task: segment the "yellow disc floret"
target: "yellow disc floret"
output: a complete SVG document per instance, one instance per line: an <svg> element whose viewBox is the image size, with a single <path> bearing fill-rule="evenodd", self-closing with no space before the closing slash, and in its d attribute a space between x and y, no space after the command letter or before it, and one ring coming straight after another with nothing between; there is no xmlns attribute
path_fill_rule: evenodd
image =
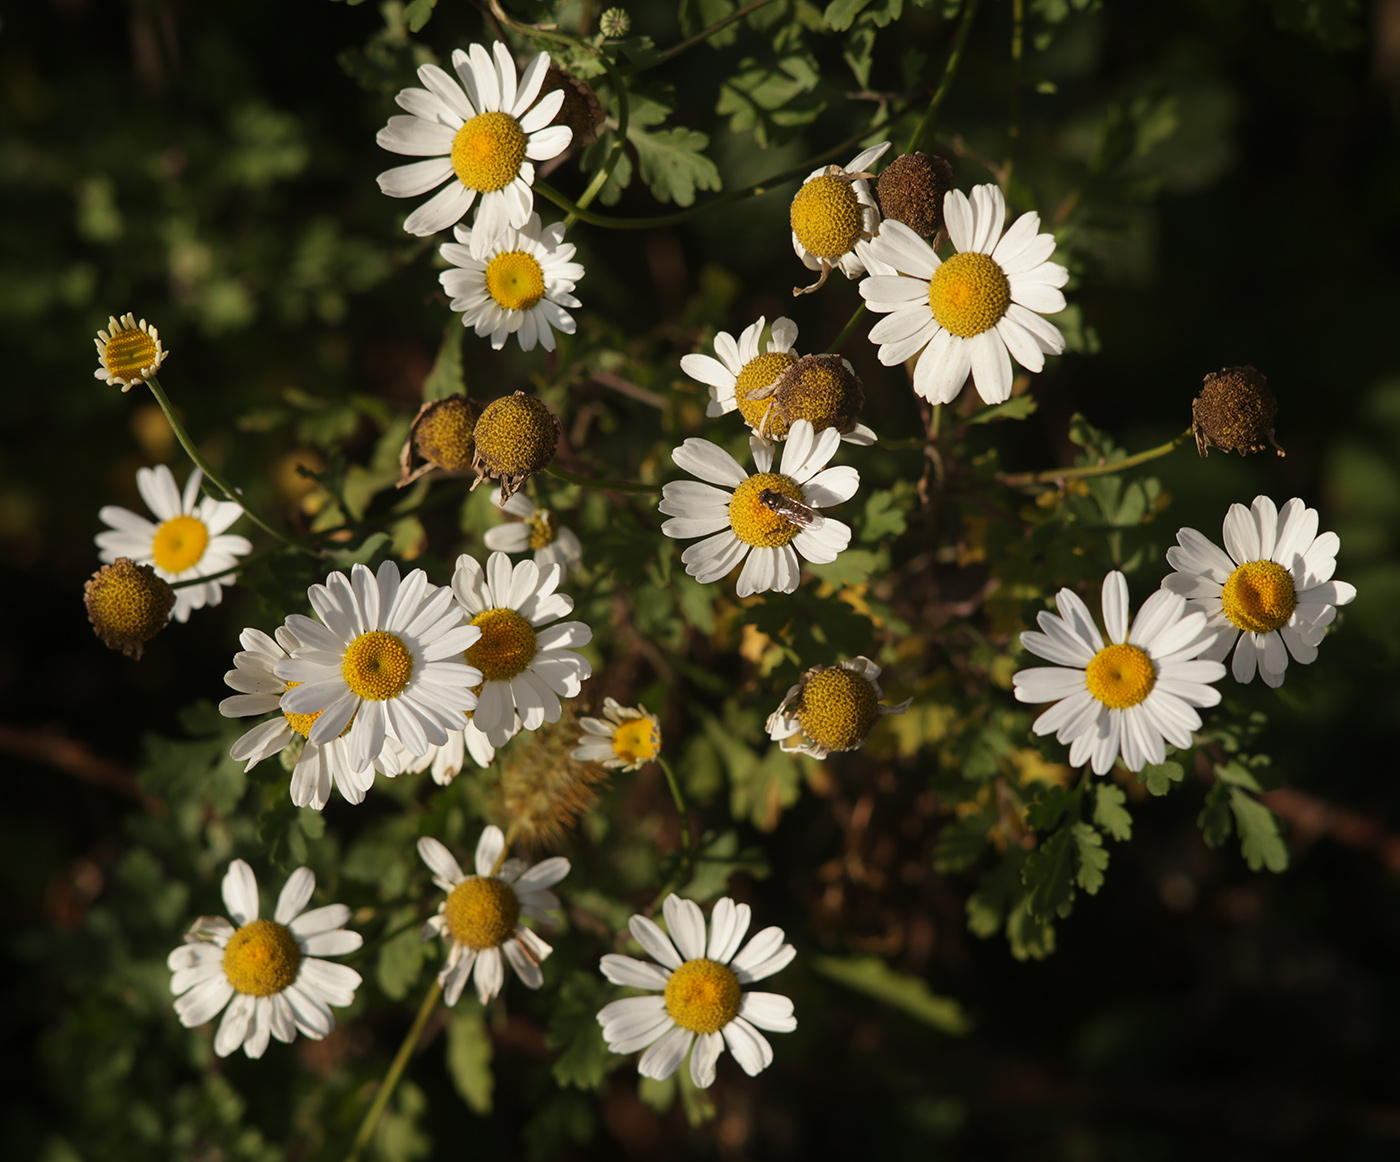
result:
<svg viewBox="0 0 1400 1162"><path fill-rule="evenodd" d="M535 257L522 251L511 251L497 254L486 267L485 280L488 291L497 304L507 310L518 311L533 308L544 295L545 287L542 267Z"/></svg>
<svg viewBox="0 0 1400 1162"><path fill-rule="evenodd" d="M378 630L359 635L346 649L342 663L342 676L353 693L362 698L375 701L387 700L398 696L410 683L414 666L412 654L406 644L395 634Z"/></svg>
<svg viewBox="0 0 1400 1162"><path fill-rule="evenodd" d="M193 567L201 560L208 545L209 535L206 525L194 516L182 515L163 522L157 529L153 539L152 556L157 567L171 574L178 574Z"/></svg>
<svg viewBox="0 0 1400 1162"><path fill-rule="evenodd" d="M449 471L460 471L469 467L474 453L474 430L481 408L463 394L458 393L432 402L424 407L414 422L411 432L412 444L418 455L436 467Z"/></svg>
<svg viewBox="0 0 1400 1162"><path fill-rule="evenodd" d="M781 439L798 419L807 419L817 433L834 426L843 435L854 428L864 401L863 385L849 365L839 355L817 354L803 357L782 375L776 394L777 406L775 415L768 420L768 435Z"/></svg>
<svg viewBox="0 0 1400 1162"><path fill-rule="evenodd" d="M526 521L529 531L528 547L534 550L542 549L554 542L557 537L558 527L557 518L548 510L539 510Z"/></svg>
<svg viewBox="0 0 1400 1162"><path fill-rule="evenodd" d="M862 208L850 181L837 175L824 174L811 179L802 186L793 200L790 211L790 225L798 241L808 253L818 258L836 259L850 251L861 236L863 221Z"/></svg>
<svg viewBox="0 0 1400 1162"><path fill-rule="evenodd" d="M484 408L475 428L476 462L491 475L510 478L523 477L546 468L553 459L558 440L558 426L554 416L542 402L533 397L519 392L493 401Z"/></svg>
<svg viewBox="0 0 1400 1162"><path fill-rule="evenodd" d="M750 399L752 392L771 386L790 367L797 362L797 356L789 352L769 352L760 355L746 363L736 378L735 395L740 412L746 422L757 431L773 402L771 393L759 399Z"/></svg>
<svg viewBox="0 0 1400 1162"><path fill-rule="evenodd" d="M324 711L319 711L308 714L294 714L283 710L284 717L290 727L304 738L308 738L312 726ZM294 681L286 681L284 692L302 684Z"/></svg>
<svg viewBox="0 0 1400 1162"><path fill-rule="evenodd" d="M1001 267L989 255L966 251L952 256L934 272L929 284L929 304L935 321L954 336L969 338L989 330L1004 316L1011 302L1009 282Z"/></svg>
<svg viewBox="0 0 1400 1162"><path fill-rule="evenodd" d="M1289 621L1297 602L1296 590L1291 574L1274 561L1260 560L1238 566L1224 584L1221 595L1224 614L1240 630L1257 633L1275 632Z"/></svg>
<svg viewBox="0 0 1400 1162"><path fill-rule="evenodd" d="M820 670L809 678L802 687L796 712L798 723L809 739L828 751L843 751L859 747L879 717L878 697L871 682L860 674L838 665Z"/></svg>
<svg viewBox="0 0 1400 1162"><path fill-rule="evenodd" d="M630 765L639 765L655 758L660 751L660 733L650 718L644 716L624 720L615 728L612 744L615 755Z"/></svg>
<svg viewBox="0 0 1400 1162"><path fill-rule="evenodd" d="M736 487L728 509L730 524L735 535L748 544L759 547L775 547L788 544L800 530L798 526L762 503L760 497L765 490L772 490L800 503L806 503L799 485L788 476L777 473L761 473L750 476Z"/></svg>
<svg viewBox="0 0 1400 1162"><path fill-rule="evenodd" d="M455 886L446 901L444 913L448 930L454 940L467 947L478 950L498 947L515 932L519 915L519 901L513 889L501 880L491 877L470 877Z"/></svg>
<svg viewBox="0 0 1400 1162"><path fill-rule="evenodd" d="M127 656L139 659L145 643L165 626L176 600L175 593L167 582L156 574L151 565L139 565L125 557L102 567L85 585L84 598L89 617L96 633L109 648L119 649Z"/></svg>
<svg viewBox="0 0 1400 1162"><path fill-rule="evenodd" d="M154 376L168 354L163 348L156 328L148 325L145 319L137 321L132 313L125 313L119 320L116 316L109 317L109 330L99 330L95 342L101 366L95 373L96 377L110 384L120 384L124 392Z"/></svg>
<svg viewBox="0 0 1400 1162"><path fill-rule="evenodd" d="M1127 644L1114 644L1099 650L1085 668L1087 687L1092 696L1111 709L1125 709L1139 704L1147 698L1156 683L1156 670L1149 656L1140 648Z"/></svg>
<svg viewBox="0 0 1400 1162"><path fill-rule="evenodd" d="M517 120L504 112L485 112L466 122L458 131L452 145L451 158L454 171L463 184L478 191L488 192L502 189L517 177L525 158L527 139Z"/></svg>
<svg viewBox="0 0 1400 1162"><path fill-rule="evenodd" d="M523 672L534 658L538 649L535 631L527 619L514 609L494 608L476 615L469 624L481 629L481 638L464 652L467 663L481 671L484 681L508 681Z"/></svg>
<svg viewBox="0 0 1400 1162"><path fill-rule="evenodd" d="M279 994L296 981L302 954L296 939L286 926L266 919L259 919L239 928L229 940L224 952L223 969L230 984L241 994L263 997Z"/></svg>
<svg viewBox="0 0 1400 1162"><path fill-rule="evenodd" d="M739 982L732 969L713 960L702 958L685 962L672 972L664 993L667 1012L678 1026L698 1034L717 1033L738 1015L742 995Z"/></svg>

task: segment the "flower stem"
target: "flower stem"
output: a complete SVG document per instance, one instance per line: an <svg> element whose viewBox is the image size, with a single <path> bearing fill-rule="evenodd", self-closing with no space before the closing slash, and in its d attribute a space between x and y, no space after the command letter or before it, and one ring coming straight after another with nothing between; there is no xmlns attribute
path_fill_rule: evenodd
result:
<svg viewBox="0 0 1400 1162"><path fill-rule="evenodd" d="M490 876L495 877L499 872L508 855L511 846L519 834L520 826L519 820L514 820L509 826L504 836L502 848L493 864Z"/></svg>
<svg viewBox="0 0 1400 1162"><path fill-rule="evenodd" d="M629 78L649 69L665 63L686 50L706 40L729 25L771 2L773 0L753 0L755 1L725 17L691 37L663 51L656 60L645 65L637 65L628 70L626 74Z"/></svg>
<svg viewBox="0 0 1400 1162"><path fill-rule="evenodd" d="M618 480L586 478L572 473L552 463L544 470L554 476L567 482L584 487L602 490L635 493L655 493L661 491L661 485L650 485Z"/></svg>
<svg viewBox="0 0 1400 1162"><path fill-rule="evenodd" d="M346 1162L357 1162L377 1128L384 1111L424 1030L442 995L442 984L435 979L424 1000L379 1089L358 1131Z"/></svg>
<svg viewBox="0 0 1400 1162"><path fill-rule="evenodd" d="M1013 31L1011 44L1012 76L1007 129L1007 152L1001 175L1003 192L1006 193L1011 179L1016 151L1019 143L1022 69L1024 34L1024 0L1012 0Z"/></svg>
<svg viewBox="0 0 1400 1162"><path fill-rule="evenodd" d="M1029 485L1055 483L1075 479L1080 479L1115 473L1169 454L1191 437L1191 428L1169 441L1158 446L1122 459L1088 466L1064 467L1035 472L997 474L998 483L1011 487L1023 487Z"/></svg>
<svg viewBox="0 0 1400 1162"><path fill-rule="evenodd" d="M864 303L861 303L828 349L828 353L838 355L854 331L866 309Z"/></svg>
<svg viewBox="0 0 1400 1162"><path fill-rule="evenodd" d="M936 121L937 114L950 89L965 47L979 0L966 0L963 12L942 78L929 103L904 152L913 154Z"/></svg>
<svg viewBox="0 0 1400 1162"><path fill-rule="evenodd" d="M652 911L669 895L690 881L695 861L695 851L687 804L678 780L672 768L665 758L658 755L656 760L661 767L678 813L684 845L684 855L682 865L657 895L651 906Z"/></svg>

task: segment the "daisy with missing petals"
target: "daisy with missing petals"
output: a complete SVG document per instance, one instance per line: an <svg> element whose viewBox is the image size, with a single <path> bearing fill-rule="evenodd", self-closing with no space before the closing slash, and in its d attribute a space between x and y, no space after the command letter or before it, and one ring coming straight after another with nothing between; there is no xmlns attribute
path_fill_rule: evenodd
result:
<svg viewBox="0 0 1400 1162"><path fill-rule="evenodd" d="M622 999L608 1004L597 1015L610 1050L621 1055L645 1048L637 1068L643 1077L661 1081L673 1075L689 1052L691 1077L697 1087L706 1088L714 1081L716 1062L726 1044L747 1075L756 1076L773 1061L772 1047L759 1031L790 1032L797 1028L790 999L779 994L747 990L747 986L781 971L796 954L778 927L765 928L739 949L750 923L750 907L722 897L714 906L707 941L705 917L696 903L670 895L663 908L670 939L651 919L635 914L629 922L630 932L657 964L615 954L602 956L601 971L611 983L649 990L652 995Z"/></svg>
<svg viewBox="0 0 1400 1162"><path fill-rule="evenodd" d="M867 658L859 655L855 660L832 666L815 666L804 673L798 683L789 688L777 710L768 718L765 729L784 751L802 753L821 759L832 753L859 748L881 716L906 712L912 698L894 706L881 705L882 692L877 680L882 668Z"/></svg>
<svg viewBox="0 0 1400 1162"><path fill-rule="evenodd" d="M595 762L612 769L635 771L658 757L661 747L661 732L658 718L639 704L636 708L622 706L612 697L604 699L603 719L584 717L579 720L584 732L580 737L580 745L570 753L572 759L582 762Z"/></svg>
<svg viewBox="0 0 1400 1162"><path fill-rule="evenodd" d="M542 230L538 215L532 214L523 228L501 230L481 248L473 241L474 230L458 225L453 230L458 242L442 244L440 253L453 267L440 273L439 280L451 300L451 310L462 312L463 326L473 326L478 337L489 336L494 349L501 350L510 334L515 334L523 351L533 350L537 343L546 351L555 350L554 329L569 335L575 332L574 318L564 309L582 306L571 292L585 270L572 260L576 247L563 243L564 223L556 223Z"/></svg>
<svg viewBox="0 0 1400 1162"><path fill-rule="evenodd" d="M1058 742L1071 744L1069 763L1076 768L1089 762L1095 774L1107 774L1120 754L1129 771L1165 762L1165 741L1178 748L1188 748L1201 721L1196 708L1218 705L1221 694L1210 685L1225 675L1222 664L1199 657L1212 641L1203 612L1187 612L1185 598L1161 589L1147 598L1129 629L1127 584L1121 572L1111 571L1102 584L1102 609L1107 641L1100 635L1084 602L1067 587L1056 596L1060 616L1042 610L1037 617L1042 632L1029 631L1021 635L1022 644L1033 653L1057 664L1018 671L1013 677L1017 700L1030 703L1056 702L1032 724L1036 734L1055 733Z"/></svg>
<svg viewBox="0 0 1400 1162"><path fill-rule="evenodd" d="M458 558L452 582L453 594L480 636L466 651L467 662L479 672L481 684L472 722L498 748L522 727L534 731L546 722L557 722L562 714L561 697L574 698L580 693L582 682L591 676L591 664L572 649L591 642L591 628L578 620L550 625L573 610L573 599L555 592L565 572L558 563L541 569L533 560L513 564L504 552L494 552L484 568L466 553Z"/></svg>
<svg viewBox="0 0 1400 1162"><path fill-rule="evenodd" d="M869 240L880 227L880 212L866 180L874 175L866 170L888 150L890 143L885 142L858 153L845 167L833 165L820 168L812 172L794 197L790 209L793 250L808 269L821 272L817 282L806 288L794 288L794 295L810 293L823 286L832 269L838 269L849 278L858 278L866 268L857 248L859 243Z"/></svg>
<svg viewBox="0 0 1400 1162"><path fill-rule="evenodd" d="M382 148L398 154L428 158L381 173L377 179L381 190L392 197L415 197L446 183L445 187L409 215L403 226L408 233L426 237L459 221L481 194L471 242L483 249L501 230L526 226L533 209L533 161L551 160L568 146L572 133L568 127L551 125L565 98L559 90L535 103L549 65L549 54L540 52L517 81L516 66L504 44L493 44L494 62L480 43L451 54L456 80L434 64L421 65L417 73L425 88L405 88L395 101L411 115L392 117L375 139Z"/></svg>
<svg viewBox="0 0 1400 1162"><path fill-rule="evenodd" d="M477 767L485 768L495 760L495 749L486 737L474 724L472 716L468 715L465 729L449 731L447 742L439 746L429 746L422 754L414 755L394 740L389 740L388 748L393 754L401 771L407 773L419 773L428 769L434 782L443 786L449 785L460 773L469 754Z"/></svg>
<svg viewBox="0 0 1400 1162"><path fill-rule="evenodd" d="M662 525L663 533L674 538L705 537L681 554L687 572L703 584L721 579L743 560L736 588L737 597L768 591L788 593L797 589L800 573L799 555L815 564L832 562L850 541L851 528L816 511L849 499L859 487L859 475L851 466L826 467L841 438L834 428L815 435L809 421L799 420L792 427L783 450L780 472L772 472L773 445L758 437L749 439L757 473L747 474L727 452L707 440L691 437L671 453L675 464L706 482L680 481L665 484L659 510L672 518Z"/></svg>
<svg viewBox="0 0 1400 1162"><path fill-rule="evenodd" d="M340 903L305 911L315 886L314 874L304 866L293 872L282 889L272 921L260 919L257 882L247 862L234 860L223 881L222 895L232 921L221 916L201 916L167 960L177 1016L185 1027L204 1025L228 1005L213 1042L216 1054L223 1058L241 1046L249 1058L261 1058L272 1037L289 1044L298 1032L318 1041L335 1027L330 1008L349 1006L362 979L352 968L320 958L347 954L361 948L362 936L345 928L350 908Z"/></svg>
<svg viewBox="0 0 1400 1162"><path fill-rule="evenodd" d="M997 186L975 186L970 200L958 190L948 191L943 204L947 233L958 253L942 262L929 244L901 222L885 222L878 237L859 247L870 274L858 287L870 310L887 314L870 332L871 341L880 344L878 360L887 367L901 364L922 351L912 377L915 393L932 403L948 403L957 397L970 373L981 399L992 405L1009 399L1013 380L1011 358L1033 373L1043 369L1044 353L1060 354L1066 345L1062 333L1040 315L1063 311L1066 302L1059 289L1069 277L1065 267L1048 261L1056 245L1053 235L1038 232L1041 219L1034 211L1021 215L1004 235L1005 201Z"/></svg>
<svg viewBox="0 0 1400 1162"><path fill-rule="evenodd" d="M498 994L504 982L504 960L528 988L537 989L544 983L539 964L553 952L551 946L519 921L522 913L540 923L553 924L550 913L559 910L559 900L550 889L570 872L569 861L559 856L547 859L527 870L522 860L502 860L506 843L500 829L492 824L483 831L475 853L476 876L466 876L448 849L436 839L425 837L418 839L418 853L434 874L434 882L449 894L436 915L427 921L421 933L424 941L440 935L452 943L446 964L438 976L447 1006L457 1002L469 976L474 976L476 990L483 1005Z"/></svg>
<svg viewBox="0 0 1400 1162"><path fill-rule="evenodd" d="M99 518L111 528L95 536L102 562L111 563L122 557L154 566L157 575L169 582L189 581L223 572L252 550L252 544L242 536L224 533L243 513L238 503L198 496L203 472L197 468L190 474L182 496L168 466L137 469L136 480L140 495L160 523L156 524L124 508L108 504L99 511ZM229 574L204 583L177 588L173 619L185 623L193 610L220 604L223 587L233 584L237 576Z"/></svg>
<svg viewBox="0 0 1400 1162"><path fill-rule="evenodd" d="M1237 682L1250 683L1257 669L1267 686L1281 686L1290 656L1299 664L1311 663L1338 607L1352 602L1357 592L1351 584L1332 580L1340 540L1334 532L1318 534L1319 514L1294 497L1278 511L1269 497L1258 496L1250 509L1234 503L1225 518L1223 532L1228 556L1198 531L1184 527L1178 534L1178 547L1169 548L1166 558L1175 571L1163 580L1163 588L1187 598L1192 608L1203 611L1216 638L1202 656L1222 661L1234 646L1231 670Z"/></svg>
<svg viewBox="0 0 1400 1162"><path fill-rule="evenodd" d="M274 674L291 684L279 702L284 712L295 715L319 715L306 736L310 744L322 746L346 732L350 762L362 770L380 757L389 736L416 754L446 742L449 731L461 728L462 714L475 708L476 698L471 688L482 679L479 671L463 662L461 655L480 635L464 623L449 589L430 585L423 570L414 570L401 582L397 564L385 560L376 574L357 562L350 577L336 571L307 593L320 622L298 614L287 619L287 626L302 644L274 667Z"/></svg>
<svg viewBox="0 0 1400 1162"><path fill-rule="evenodd" d="M123 393L153 377L168 355L161 344L157 329L143 318L138 323L131 312L119 317L109 316L108 330L99 330L94 341L101 366L93 372L96 378L112 385L121 385Z"/></svg>
<svg viewBox="0 0 1400 1162"><path fill-rule="evenodd" d="M483 537L486 547L494 551L517 553L533 550L533 559L542 568L556 563L563 568L566 575L581 563L583 553L580 541L573 531L560 525L554 513L546 509L540 509L523 493L518 492L502 503L497 495L493 495L493 501L503 512L520 519L488 529Z"/></svg>
<svg viewBox="0 0 1400 1162"><path fill-rule="evenodd" d="M786 318L775 319L765 352L760 353L759 342L767 320L761 316L741 332L737 342L729 333L721 331L716 334L713 345L716 357L697 353L688 354L681 359L681 368L689 376L709 386L710 399L706 411L707 417L716 417L738 409L749 426L757 430L770 406L767 389L775 385L781 373L797 362L798 356L793 350L798 334L796 323ZM755 391L762 393L755 399L750 398Z"/></svg>

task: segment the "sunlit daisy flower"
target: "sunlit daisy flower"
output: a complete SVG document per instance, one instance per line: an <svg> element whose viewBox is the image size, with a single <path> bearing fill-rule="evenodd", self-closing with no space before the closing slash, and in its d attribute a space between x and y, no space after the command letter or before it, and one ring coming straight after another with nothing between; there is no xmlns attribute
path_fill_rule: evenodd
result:
<svg viewBox="0 0 1400 1162"><path fill-rule="evenodd" d="M673 1075L689 1052L691 1077L697 1087L706 1088L713 1082L718 1057L726 1045L747 1074L754 1077L773 1061L772 1047L759 1030L789 1033L797 1028L792 1003L786 996L745 988L783 969L796 954L779 927L765 928L739 949L750 923L750 908L725 897L714 904L707 941L705 919L698 905L671 894L662 906L670 938L651 919L635 914L628 923L632 935L656 964L617 954L603 955L600 969L611 983L649 990L652 995L622 999L606 1005L597 1015L610 1050L621 1055L645 1048L637 1067L642 1076L661 1081Z"/></svg>
<svg viewBox="0 0 1400 1162"><path fill-rule="evenodd" d="M1294 497L1278 511L1269 497L1257 496L1250 510L1239 504L1232 505L1222 526L1227 554L1195 529L1183 528L1178 531L1178 546L1167 550L1167 560L1175 571L1164 579L1162 588L1181 595L1206 615L1215 640L1201 656L1222 661L1234 647L1231 669L1235 680L1248 684L1257 671L1268 687L1281 686L1290 656L1299 664L1311 663L1338 607L1349 603L1357 596L1353 585L1332 579L1340 539L1332 532L1318 534L1319 514Z"/></svg>
<svg viewBox="0 0 1400 1162"><path fill-rule="evenodd" d="M661 745L661 733L659 719L639 704L636 708L622 706L612 697L604 699L603 719L584 717L579 720L584 732L580 737L580 745L570 753L575 761L598 763L609 768L630 771L637 770L659 756Z"/></svg>
<svg viewBox="0 0 1400 1162"><path fill-rule="evenodd" d="M503 503L495 495L492 500L504 512L520 519L487 530L483 537L487 549L509 553L519 553L533 549L533 559L542 568L558 563L567 573L578 566L582 559L582 545L574 531L559 524L556 515L548 509L539 509L525 494L517 492Z"/></svg>
<svg viewBox="0 0 1400 1162"><path fill-rule="evenodd" d="M1036 616L1042 632L1028 631L1021 635L1022 644L1034 654L1057 664L1018 671L1013 677L1017 700L1030 703L1056 702L1032 723L1035 734L1055 733L1058 742L1071 744L1069 764L1076 767L1089 763L1095 774L1107 774L1120 754L1129 771L1165 762L1165 741L1178 748L1188 748L1201 721L1196 708L1218 705L1221 695L1210 684L1225 676L1222 664L1200 657L1213 640L1202 612L1187 612L1185 598L1161 589L1146 599L1129 629L1127 584L1121 572L1111 571L1104 579L1101 598L1107 645L1083 601L1066 587L1056 597L1059 616L1043 610Z"/></svg>
<svg viewBox="0 0 1400 1162"><path fill-rule="evenodd" d="M778 708L767 720L765 729L784 751L807 754L820 759L832 753L859 748L880 717L905 712L912 700L891 706L881 704L882 692L877 680L882 668L867 658L859 656L853 660L833 666L814 666L805 672L798 683L789 688Z"/></svg>
<svg viewBox="0 0 1400 1162"><path fill-rule="evenodd" d="M143 318L138 323L131 312L120 317L110 316L107 330L99 330L94 341L101 366L93 372L96 378L112 385L121 385L123 393L153 377L168 356L160 341L158 331Z"/></svg>
<svg viewBox="0 0 1400 1162"><path fill-rule="evenodd" d="M659 510L672 518L662 525L663 533L674 538L704 537L681 554L687 572L703 584L721 579L743 560L735 592L740 597L771 590L786 593L796 590L800 574L799 555L812 563L830 563L850 543L851 527L816 511L849 499L859 487L859 475L851 466L826 467L841 438L833 428L816 435L807 420L795 422L783 449L780 473L772 471L773 445L757 436L749 439L757 473L749 475L727 452L707 440L691 437L671 453L675 464L706 482L680 481L665 484Z"/></svg>
<svg viewBox="0 0 1400 1162"><path fill-rule="evenodd" d="M1009 399L1013 381L1011 358L1031 372L1042 371L1045 353L1060 354L1066 343L1060 331L1040 316L1064 310L1065 300L1059 289L1069 277L1065 267L1048 261L1055 248L1054 236L1039 232L1039 214L1023 213L1003 235L1005 200L996 185L975 186L970 200L958 190L949 191L944 202L945 229L958 253L942 262L930 245L901 222L887 221L876 238L858 247L870 273L858 286L869 310L887 314L870 332L870 340L880 345L878 358L886 367L901 364L922 351L912 377L915 393L933 403L950 403L961 391L970 373L980 397L990 405Z"/></svg>
<svg viewBox="0 0 1400 1162"><path fill-rule="evenodd" d="M157 575L169 582L189 581L223 572L252 550L252 544L242 536L225 532L243 513L238 503L198 496L203 473L197 468L190 474L182 496L168 467L159 465L152 469L137 469L136 482L142 498L160 523L156 524L120 506L108 505L99 510L99 518L111 528L95 536L102 561L110 563L123 556L141 564L153 564ZM185 623L193 610L220 604L223 588L234 583L236 575L228 574L201 584L194 584L175 589L174 620Z"/></svg>
<svg viewBox="0 0 1400 1162"><path fill-rule="evenodd" d="M386 737L393 737L416 755L447 741L448 731L460 729L463 714L477 706L472 687L481 680L480 671L462 661L462 652L475 643L480 634L465 624L448 588L429 585L424 570L416 569L401 581L397 564L385 560L376 574L357 562L350 577L335 571L307 592L319 620L293 614L285 624L302 644L273 668L275 676L293 684L280 699L281 710L291 715L318 715L307 735L308 743L322 746L345 732L350 762L362 771L384 752Z"/></svg>
<svg viewBox="0 0 1400 1162"><path fill-rule="evenodd" d="M407 88L395 100L410 116L393 116L377 136L378 145L394 153L428 158L379 174L379 189L393 197L414 197L449 183L410 214L403 225L407 233L429 236L459 221L481 194L472 234L472 246L484 248L501 230L526 226L533 209L534 161L549 160L563 151L572 139L569 127L551 125L565 98L558 90L535 103L549 65L549 54L540 52L517 81L516 66L504 44L493 44L494 62L480 43L451 54L456 81L436 65L426 64L417 69L424 88Z"/></svg>
<svg viewBox="0 0 1400 1162"><path fill-rule="evenodd" d="M573 610L573 599L555 592L565 573L558 563L542 568L532 560L513 564L504 552L493 552L485 568L466 553L458 558L451 586L457 600L481 636L466 652L467 661L480 672L479 701L472 719L494 747L502 746L518 729L537 730L544 722L557 722L562 712L560 697L577 698L583 681L591 676L591 663L572 649L589 644L593 631L579 620L553 624Z"/></svg>
<svg viewBox="0 0 1400 1162"><path fill-rule="evenodd" d="M352 912L345 904L333 904L306 911L315 886L315 875L305 866L293 872L280 893L273 920L260 919L257 882L247 862L233 860L222 882L222 896L232 921L222 916L202 916L193 924L184 941L167 958L176 1013L184 1026L191 1028L205 1024L228 1006L215 1036L214 1050L222 1058L241 1046L248 1058L261 1058L272 1037L289 1044L298 1032L318 1041L335 1027L330 1007L350 1006L362 978L353 968L320 958L347 954L361 948L362 936L344 927Z"/></svg>
<svg viewBox="0 0 1400 1162"><path fill-rule="evenodd" d="M413 755L401 744L390 738L387 745L394 754L401 772L416 773L429 770L435 783L445 786L450 784L462 770L468 754L478 767L485 768L495 759L495 749L485 735L478 729L469 714L465 729L449 731L447 741L439 746L430 746L421 754Z"/></svg>
<svg viewBox="0 0 1400 1162"><path fill-rule="evenodd" d="M790 223L794 251L808 269L821 272L817 282L806 288L794 288L794 295L816 291L824 284L832 269L838 269L849 278L858 278L866 269L857 245L872 238L880 227L880 216L877 204L867 184L868 168L886 152L891 143L884 142L858 153L845 167L832 165L812 171L790 203Z"/></svg>
<svg viewBox="0 0 1400 1162"><path fill-rule="evenodd" d="M458 224L453 230L458 242L442 244L440 253L453 267L440 273L439 280L451 300L451 310L462 312L463 326L472 326L479 337L489 336L494 349L502 349L509 335L515 334L523 351L533 350L537 343L547 352L555 349L554 329L569 335L575 332L574 318L564 309L582 306L571 292L584 274L583 266L572 260L576 247L563 243L564 223L556 223L542 230L539 216L532 214L522 229L505 228L482 247L473 242L473 230Z"/></svg>
<svg viewBox="0 0 1400 1162"><path fill-rule="evenodd" d="M570 872L569 860L552 857L528 869L522 860L501 858L506 846L501 829L493 825L484 829L475 852L475 876L466 876L448 849L436 839L425 837L418 839L418 853L434 874L434 882L449 895L422 930L423 941L440 936L451 942L448 960L437 978L443 987L445 1003L450 1006L457 1002L469 976L474 976L476 990L483 1005L499 993L504 982L504 962L508 962L524 985L537 990L543 982L540 963L551 954L553 947L520 922L521 914L549 926L561 904L551 889Z"/></svg>

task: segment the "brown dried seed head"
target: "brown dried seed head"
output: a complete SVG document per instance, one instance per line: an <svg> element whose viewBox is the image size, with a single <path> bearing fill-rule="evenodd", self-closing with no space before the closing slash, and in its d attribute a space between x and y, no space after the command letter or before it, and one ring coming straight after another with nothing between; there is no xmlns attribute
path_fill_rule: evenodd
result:
<svg viewBox="0 0 1400 1162"><path fill-rule="evenodd" d="M558 445L560 422L541 401L520 391L493 401L484 408L475 426L475 452L471 466L478 472L478 482L488 477L502 481L502 500L507 499L528 476L543 470L552 462Z"/></svg>
<svg viewBox="0 0 1400 1162"><path fill-rule="evenodd" d="M139 659L147 642L166 625L176 600L173 588L148 565L139 565L124 556L97 571L85 585L84 598L87 611L95 632L109 648L121 650L126 656Z"/></svg>
<svg viewBox="0 0 1400 1162"><path fill-rule="evenodd" d="M1205 376L1202 390L1192 405L1193 430L1199 454L1205 457L1210 447L1247 454L1264 450L1271 445L1283 456L1283 451L1274 440L1274 421L1277 411L1277 403L1264 376L1251 366L1224 369Z"/></svg>
<svg viewBox="0 0 1400 1162"><path fill-rule="evenodd" d="M943 227L943 204L945 195L953 186L953 168L944 158L917 153L898 156L881 174L875 191L882 216L903 223L922 237L931 237Z"/></svg>

